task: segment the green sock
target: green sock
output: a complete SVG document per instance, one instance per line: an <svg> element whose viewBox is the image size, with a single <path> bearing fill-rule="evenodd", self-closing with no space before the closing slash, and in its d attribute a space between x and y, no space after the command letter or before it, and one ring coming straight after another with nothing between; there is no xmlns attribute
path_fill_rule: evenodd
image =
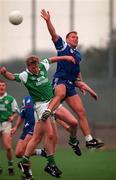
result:
<svg viewBox="0 0 116 180"><path fill-rule="evenodd" d="M52 165L56 165L55 164L54 156L52 155L48 155L47 158L48 164Z"/></svg>
<svg viewBox="0 0 116 180"><path fill-rule="evenodd" d="M76 137L72 137L70 136L69 142L73 144L75 144L77 141Z"/></svg>
<svg viewBox="0 0 116 180"><path fill-rule="evenodd" d="M23 156L21 160L21 161L23 164L27 163L28 165L29 161L29 157L25 156Z"/></svg>

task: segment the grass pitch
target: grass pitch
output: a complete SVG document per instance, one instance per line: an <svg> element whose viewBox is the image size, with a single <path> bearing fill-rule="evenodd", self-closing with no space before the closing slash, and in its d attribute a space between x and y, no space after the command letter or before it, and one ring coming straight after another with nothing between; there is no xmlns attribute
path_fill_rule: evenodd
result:
<svg viewBox="0 0 116 180"><path fill-rule="evenodd" d="M88 151L82 151L82 156L76 156L70 148L66 148L64 149L58 149L55 157L57 165L61 169L63 173L60 179L63 180L116 180L116 152L115 150L109 151L103 150L105 151L94 150L96 151L92 151L86 150ZM51 176L43 171L44 168L46 164L46 159L42 157L36 157L31 157L32 163L33 176L35 177L35 180L55 180L56 178ZM15 157L14 161L15 171L15 175L10 177L8 174L7 169L7 162L4 151L0 150L0 165L2 166L3 170L3 171L2 175L0 175L0 180L21 180L21 173L19 169L17 167L17 163L18 161Z"/></svg>

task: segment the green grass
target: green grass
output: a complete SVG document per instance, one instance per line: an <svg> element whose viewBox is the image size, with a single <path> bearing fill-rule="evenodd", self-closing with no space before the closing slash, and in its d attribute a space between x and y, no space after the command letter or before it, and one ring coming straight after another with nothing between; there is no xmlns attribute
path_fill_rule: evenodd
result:
<svg viewBox="0 0 116 180"><path fill-rule="evenodd" d="M86 150L88 151L82 151L82 156L80 157L76 156L69 147L65 149L61 149L57 150L56 156L55 158L58 166L63 172L62 177L59 179L64 180L116 180L116 151L92 151ZM31 158L32 162L32 166L33 174L36 180L53 180L57 179L53 177L48 174L45 173L43 169L46 164L46 159L41 157L40 158L36 156ZM0 164L2 165L3 169L3 173L4 174L0 175L0 180L21 180L20 175L21 173L17 167L17 159L14 160L15 170L15 176L12 177L8 176L7 169L7 163L5 155L3 151L0 151Z"/></svg>

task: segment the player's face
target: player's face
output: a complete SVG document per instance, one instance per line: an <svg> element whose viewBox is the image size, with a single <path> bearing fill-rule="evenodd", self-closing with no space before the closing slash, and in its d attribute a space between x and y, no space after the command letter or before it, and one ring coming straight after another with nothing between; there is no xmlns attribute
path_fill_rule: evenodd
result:
<svg viewBox="0 0 116 180"><path fill-rule="evenodd" d="M6 91L6 84L4 82L0 82L0 96L3 96Z"/></svg>
<svg viewBox="0 0 116 180"><path fill-rule="evenodd" d="M76 47L78 43L78 36L74 33L70 33L70 34L66 39L66 41L71 47L76 48Z"/></svg>
<svg viewBox="0 0 116 180"><path fill-rule="evenodd" d="M35 63L30 63L28 66L28 70L33 74L37 74L35 75L39 74L38 62L37 64L37 62Z"/></svg>

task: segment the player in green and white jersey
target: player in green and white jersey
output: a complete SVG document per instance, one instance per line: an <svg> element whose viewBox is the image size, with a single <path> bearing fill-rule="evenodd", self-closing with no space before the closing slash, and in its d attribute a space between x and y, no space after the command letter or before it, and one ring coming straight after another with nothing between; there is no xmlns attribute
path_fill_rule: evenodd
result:
<svg viewBox="0 0 116 180"><path fill-rule="evenodd" d="M48 161L48 165L44 169L53 176L58 177L61 175L61 171L57 168L54 158L53 153L54 155L53 145L54 147L53 136L53 131L50 118L49 118L45 121L41 121L43 112L48 109L48 106L50 102L54 95L53 94L52 86L48 79L48 75L47 72L51 63L52 63L63 60L69 61L73 63L75 63L74 58L70 56L54 57L47 59L45 59L40 62L39 63L39 58L36 56L30 56L26 61L27 69L21 73L17 74L14 74L7 71L5 67L1 67L0 71L2 75L6 78L10 80L14 80L18 82L22 82L28 90L31 97L32 97L34 104L35 102L36 119L38 119L37 124L36 122L34 132L33 139L34 139L33 143L29 143L26 149L24 158L23 158L22 162L19 163L20 168L24 167L23 168L24 172L26 176L27 177L31 179L31 175L27 172L29 168L25 165L27 165L29 161L29 157L32 153L36 146L41 140L43 136L43 133L46 138L46 141L45 148L47 152L48 158L47 156Z"/></svg>
<svg viewBox="0 0 116 180"><path fill-rule="evenodd" d="M2 80L0 80L0 134L2 138L4 146L5 147L8 161L8 169L9 175L13 175L14 174L13 163L13 154L12 141L12 137L10 131L11 133L12 122L17 118L19 110L17 103L14 97L8 94L7 95L6 88L7 90L6 82ZM2 168L0 168L0 173L2 173Z"/></svg>

